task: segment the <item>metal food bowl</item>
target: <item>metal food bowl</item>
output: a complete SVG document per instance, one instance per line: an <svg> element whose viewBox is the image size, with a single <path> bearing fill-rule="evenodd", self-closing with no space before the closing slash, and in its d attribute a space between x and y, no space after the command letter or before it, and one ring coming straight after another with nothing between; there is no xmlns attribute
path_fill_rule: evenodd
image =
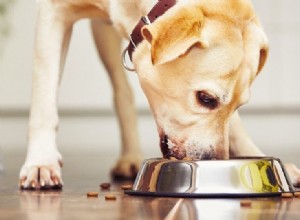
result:
<svg viewBox="0 0 300 220"><path fill-rule="evenodd" d="M132 189L124 193L132 195L153 196L190 197L254 197L279 196L283 193L289 192L293 192L294 188L282 163L279 159L271 157L241 157L228 160L172 160L157 158L145 160L138 174Z"/></svg>

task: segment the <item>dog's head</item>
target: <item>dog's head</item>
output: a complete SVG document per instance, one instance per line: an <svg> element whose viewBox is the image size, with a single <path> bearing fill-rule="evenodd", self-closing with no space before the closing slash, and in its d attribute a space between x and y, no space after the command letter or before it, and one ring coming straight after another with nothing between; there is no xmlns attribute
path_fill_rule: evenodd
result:
<svg viewBox="0 0 300 220"><path fill-rule="evenodd" d="M250 1L244 0L202 0L197 3L193 1L186 1L180 2L153 23L144 27L141 32L145 40L140 44L133 55L133 61L137 71L141 85L147 98L156 121L161 141L160 145L164 157L175 157L179 159L186 157L197 159L227 159L229 155L229 125L230 117L237 108L248 101L250 94L249 88L265 63L268 50L266 37L254 12Z"/></svg>

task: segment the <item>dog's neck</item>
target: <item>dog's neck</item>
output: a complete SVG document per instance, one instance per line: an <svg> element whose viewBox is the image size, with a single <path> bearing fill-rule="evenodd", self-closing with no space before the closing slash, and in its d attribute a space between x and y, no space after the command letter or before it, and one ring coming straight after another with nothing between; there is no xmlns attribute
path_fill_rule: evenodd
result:
<svg viewBox="0 0 300 220"><path fill-rule="evenodd" d="M129 44L127 50L128 48L128 53L131 60L132 60L132 54L138 45L139 44L143 41L143 37L142 36L141 31L144 25L148 25L154 22L157 18L161 16L168 10L176 4L176 0L159 0L151 9L148 13L141 18L131 33L129 38L130 38Z"/></svg>
<svg viewBox="0 0 300 220"><path fill-rule="evenodd" d="M111 0L109 10L110 18L115 27L118 31L121 36L129 40L130 35L135 27L140 21L143 16L147 15L160 0ZM176 0L176 2L184 1L186 0Z"/></svg>
<svg viewBox="0 0 300 220"><path fill-rule="evenodd" d="M123 37L129 39L129 37L132 31L136 25L140 20L142 16L147 15L149 12L158 1L159 0L111 0L110 3L110 9L109 15L110 13L110 18L115 27L122 36Z"/></svg>

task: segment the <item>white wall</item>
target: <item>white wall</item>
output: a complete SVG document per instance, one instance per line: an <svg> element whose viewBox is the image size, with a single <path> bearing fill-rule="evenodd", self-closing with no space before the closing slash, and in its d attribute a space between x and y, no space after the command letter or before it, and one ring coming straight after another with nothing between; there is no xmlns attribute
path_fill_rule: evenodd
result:
<svg viewBox="0 0 300 220"><path fill-rule="evenodd" d="M297 8L300 6L300 1L292 0L254 0L254 4L264 26L270 43L270 55L266 67L261 75L255 83L253 90L253 97L251 101L251 104L263 106L273 105L285 107L292 107L299 106L300 102L300 89L298 82L300 78L299 69L300 65L299 61L300 49L300 16Z"/></svg>
<svg viewBox="0 0 300 220"><path fill-rule="evenodd" d="M100 108L111 109L112 104L111 99L111 91L108 78L98 58L91 35L88 20L83 20L76 23L71 43L60 94L60 104L61 108L85 108L89 109L94 108ZM12 24L10 37L6 42L4 53L0 59L0 106L3 110L8 109L27 109L30 102L30 90L32 67L32 59L34 35L35 14L36 10L35 5L35 1L29 1L17 0L15 6L12 10L10 15ZM137 102L139 107L148 106L143 95L141 95L135 74L128 74L133 86L137 92Z"/></svg>
<svg viewBox="0 0 300 220"><path fill-rule="evenodd" d="M265 28L270 42L270 55L266 66L254 84L251 101L243 110L246 126L256 142L269 154L275 155L284 152L293 152L293 155L300 155L300 138L299 134L300 126L300 77L299 71L300 67L299 57L300 53L300 18L298 10L300 6L300 1L294 0L254 0L254 4ZM109 81L97 56L92 40L88 21L84 20L77 23L74 28L74 32L66 65L59 101L60 110L64 112L60 129L59 143L66 149L72 147L79 149L84 147L94 149L100 145L110 146L119 144L119 138L106 139L108 133L118 138L117 126L113 115L101 114L112 110L112 95ZM11 33L5 44L4 50L0 56L0 146L3 150L25 148L26 142L26 133L27 113L30 102L30 90L32 67L32 55L34 35L35 11L35 1L17 0L10 13ZM151 148L155 146L155 153L158 153L156 130L151 117L144 115L139 121L143 147L149 154L153 154ZM137 78L134 73L127 73L135 93L137 105L140 110L148 110L148 104L138 84ZM74 112L82 112L79 118L69 116ZM95 113L99 112L99 117L89 116L90 112Z"/></svg>

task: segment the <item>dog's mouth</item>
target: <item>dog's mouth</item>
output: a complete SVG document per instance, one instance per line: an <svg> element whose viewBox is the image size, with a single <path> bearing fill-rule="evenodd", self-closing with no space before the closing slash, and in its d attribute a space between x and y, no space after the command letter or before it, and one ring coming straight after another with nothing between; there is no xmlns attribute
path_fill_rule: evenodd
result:
<svg viewBox="0 0 300 220"><path fill-rule="evenodd" d="M168 159L172 157L176 157L175 158L180 160L186 157L186 150L183 148L173 144L169 139L167 135L162 135L160 138L160 143L161 151L163 155L163 157Z"/></svg>
<svg viewBox="0 0 300 220"><path fill-rule="evenodd" d="M215 151L211 145L208 150L202 150L198 148L195 146L184 146L184 144L179 144L169 139L168 135L165 135L165 134L160 136L160 146L163 157L168 159L173 158L177 158L175 159L181 160L186 158L196 160L211 160L218 159L218 157Z"/></svg>

